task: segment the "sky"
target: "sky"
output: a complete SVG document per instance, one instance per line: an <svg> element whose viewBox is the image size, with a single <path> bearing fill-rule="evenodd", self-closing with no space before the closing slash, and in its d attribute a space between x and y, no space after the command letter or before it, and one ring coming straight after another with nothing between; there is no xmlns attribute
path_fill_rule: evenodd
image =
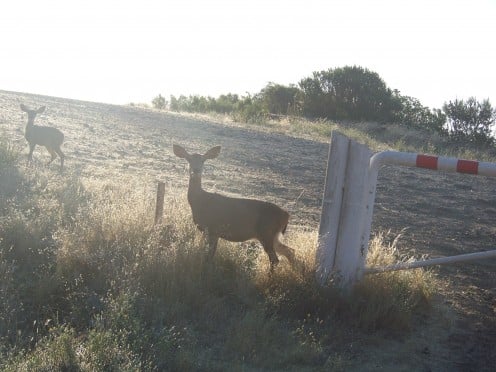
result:
<svg viewBox="0 0 496 372"><path fill-rule="evenodd" d="M257 93L270 82L286 85L295 84L315 71L357 65L378 73L389 88L399 90L401 94L417 98L425 107L438 108L450 100L475 97L479 100L488 99L496 107L496 0L374 0L118 0L43 0L6 0L0 8L0 89L115 104L148 103L160 93L167 98L171 95L194 95L215 96L228 93L244 95Z"/></svg>

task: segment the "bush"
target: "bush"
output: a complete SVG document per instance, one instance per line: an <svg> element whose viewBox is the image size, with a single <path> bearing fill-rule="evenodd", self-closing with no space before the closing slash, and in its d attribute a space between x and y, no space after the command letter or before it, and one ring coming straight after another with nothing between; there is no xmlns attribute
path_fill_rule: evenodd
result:
<svg viewBox="0 0 496 372"><path fill-rule="evenodd" d="M174 111L193 112L208 112L211 104L211 97L195 96L191 96L185 97L187 96L182 95L177 98L175 96L171 95L170 105L170 109Z"/></svg>
<svg viewBox="0 0 496 372"><path fill-rule="evenodd" d="M492 134L492 127L496 119L496 110L493 109L488 99L481 102L477 101L473 96L466 101L462 100L449 101L443 105L443 110L447 117L447 127L449 135L454 142L469 142L478 145L494 145L494 138Z"/></svg>
<svg viewBox="0 0 496 372"><path fill-rule="evenodd" d="M299 88L293 85L287 86L271 83L269 83L266 87L261 90L260 95L263 107L268 113L279 115L296 115L300 113L301 109L301 92Z"/></svg>
<svg viewBox="0 0 496 372"><path fill-rule="evenodd" d="M342 68L330 69L326 71L314 72L312 77L301 80L299 86L302 91L303 101L303 112L306 117L359 121L366 120L382 122L387 122L392 120L394 112L399 109L398 102L394 99L392 90L388 88L378 74L367 69L357 66L346 66Z"/></svg>
<svg viewBox="0 0 496 372"><path fill-rule="evenodd" d="M442 134L445 134L446 115L443 114L441 110L436 109L432 110L422 105L418 99L407 96L401 96L399 92L395 92L396 97L401 105L400 109L395 116L394 121L401 125L412 127Z"/></svg>
<svg viewBox="0 0 496 372"><path fill-rule="evenodd" d="M164 97L160 94L152 100L152 104L155 109L157 109L162 110L166 108L166 101Z"/></svg>

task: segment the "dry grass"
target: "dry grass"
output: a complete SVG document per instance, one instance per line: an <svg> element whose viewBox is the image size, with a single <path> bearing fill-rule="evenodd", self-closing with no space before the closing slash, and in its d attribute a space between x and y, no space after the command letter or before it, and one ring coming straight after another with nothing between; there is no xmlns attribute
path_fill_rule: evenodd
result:
<svg viewBox="0 0 496 372"><path fill-rule="evenodd" d="M218 122L227 125L243 127L252 127L262 131L275 132L291 136L328 143L332 131L337 131L352 139L367 146L374 151L394 150L398 151L420 153L474 160L495 162L496 158L496 153L494 149L483 148L469 144L463 145L452 143L445 137L438 134L415 128L407 127L393 123L382 124L371 122L360 122L356 123L348 122L335 122L324 119L309 120L304 118L291 116L274 119L268 119L258 123L240 123L233 120L229 115L214 113L203 114L195 113L181 113L171 112L171 114L189 117L202 121Z"/></svg>
<svg viewBox="0 0 496 372"><path fill-rule="evenodd" d="M358 310L355 320L360 327L370 329L382 329L387 325L388 329L401 331L408 330L412 325L412 317L430 309L432 298L436 284L436 280L431 270L415 269L381 273L368 275L355 289L355 304L366 301L367 305ZM400 261L406 262L414 260L414 257L401 256L396 246L399 236L395 236L391 243L386 243L389 239L389 233L381 232L371 240L367 257L367 266L371 267L392 265Z"/></svg>
<svg viewBox="0 0 496 372"><path fill-rule="evenodd" d="M236 244L222 241L213 262L205 262L204 240L193 224L184 193L168 190L162 226L153 226L154 196L153 181L113 174L109 182L69 173L59 174L45 168L20 167L15 156L1 162L1 172L16 172L10 188L18 192L2 194L0 230L0 369L7 371L28 370L246 370L340 370L354 365L348 352L339 346L349 342L350 334L367 334L371 332L399 333L410 330L416 314L429 308L433 284L431 274L422 270L401 274L381 274L368 278L349 296L332 287L320 288L314 278L314 253L317 237L315 231L293 229L284 241L297 250L299 265L294 269L283 259L272 277L268 276L268 259L259 246L251 243ZM392 260L398 253L378 235L371 246L371 257L375 262Z"/></svg>
<svg viewBox="0 0 496 372"><path fill-rule="evenodd" d="M0 370L322 370L456 370L461 360L483 366L491 365L490 353L479 359L477 350L490 350L490 333L479 331L483 312L473 312L479 301L486 301L491 291L469 296L480 288L458 281L438 287L431 272L420 270L371 276L350 296L344 296L334 288L319 288L314 282L313 265L316 234L313 228L295 226L295 222L315 224L315 214L302 213L321 193L314 177L321 170L309 164L325 157L330 130L338 130L376 150L395 149L444 154L466 158L489 159L488 155L480 156L443 147L442 141L405 128L368 123L338 124L323 121L305 122L295 118L251 125L257 131L211 125L208 115L191 120L149 110L60 100L45 97L3 94L2 128L14 145L0 137L6 146L0 149ZM269 281L267 257L258 245L221 243L213 265L204 264L203 239L191 222L191 213L185 200L187 171L170 159L171 142L182 140L201 150L210 140L215 144L227 137L233 158L213 166L206 176L206 187L240 195L261 195L287 208L303 195L297 206L290 209L294 218L284 242L297 248L301 265L292 270L283 259L274 276ZM40 147L31 166L26 168L26 147L18 107L20 98L37 105L40 100L51 109L44 122L62 129L67 135L68 170L60 175L58 167L44 168L49 155ZM261 151L267 140L283 140L284 151L299 154L303 148L317 148L319 156L308 156L300 172L286 182L259 182L271 179L271 166L285 164L284 152ZM154 229L152 225L155 182L157 176L176 188L168 190L164 225ZM378 258L410 259L396 256L394 238L384 233L378 242ZM446 329L455 324L456 306L469 304L470 319L462 315L460 332ZM246 142L269 159L269 168L244 151ZM397 220L383 224L399 230L405 223L403 208ZM285 136L270 136L271 131L322 141L310 143ZM304 195L301 189L314 184L317 190ZM414 251L421 246L406 246L402 240L402 250ZM433 288L445 297L432 299ZM438 311L444 300L448 315ZM489 302L479 308L490 313ZM288 172L285 165L278 169L280 175ZM476 269L469 280L480 279ZM228 125L246 127L226 119ZM479 240L477 228L471 244ZM477 352L464 354L473 345Z"/></svg>

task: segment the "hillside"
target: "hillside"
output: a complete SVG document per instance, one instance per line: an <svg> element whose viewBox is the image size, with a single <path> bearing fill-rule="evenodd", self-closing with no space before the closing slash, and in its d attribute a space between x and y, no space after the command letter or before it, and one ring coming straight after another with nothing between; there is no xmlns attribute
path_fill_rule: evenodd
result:
<svg viewBox="0 0 496 372"><path fill-rule="evenodd" d="M183 144L188 150L202 152L215 145L223 146L220 157L207 163L203 183L206 189L232 195L261 198L279 204L291 213L289 231L315 232L318 227L328 148L328 142L232 124L136 107L111 105L0 91L0 130L24 155L28 151L23 134L26 118L19 108L20 102L32 107L47 105L47 110L36 119L36 124L58 127L65 135L66 171L60 177L72 177L101 182L130 179L143 185L153 198L157 179L165 182L167 191L184 202L188 179L186 163L172 154L172 143ZM400 336L391 337L378 332L358 338L341 350L349 368L356 370L365 365L368 370L433 370L490 371L496 359L496 260L462 265L449 266L433 269L440 282L433 312L420 315L414 329ZM380 171L372 233L387 232L391 240L401 234L397 247L401 254L418 258L424 256L435 257L493 249L495 245L496 196L494 179L395 167L385 167ZM34 155L36 168L42 168L49 157L46 149L36 148ZM47 171L58 174L57 159ZM33 172L21 160L25 173Z"/></svg>

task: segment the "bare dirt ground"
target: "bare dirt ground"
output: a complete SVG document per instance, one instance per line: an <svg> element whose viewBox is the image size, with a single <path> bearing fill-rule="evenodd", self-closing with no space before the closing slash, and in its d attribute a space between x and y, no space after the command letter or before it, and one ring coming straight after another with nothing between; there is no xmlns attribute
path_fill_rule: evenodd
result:
<svg viewBox="0 0 496 372"><path fill-rule="evenodd" d="M68 170L86 176L106 178L111 168L118 172L142 175L144 180L162 180L172 189L187 191L186 163L172 155L172 143L183 144L188 150L202 152L215 145L223 146L220 157L206 166L203 185L206 189L248 197L253 196L275 202L291 212L293 228L316 230L318 226L329 144L220 123L211 122L198 118L127 106L118 106L0 91L0 131L5 131L13 142L28 150L23 134L26 118L19 108L20 102L35 107L46 105L48 109L36 119L35 124L53 126L62 130L66 138L63 148ZM425 319L420 319L417 328L400 339L377 335L347 346L363 364L365 370L472 371L496 371L496 259L480 262L447 266L435 269L440 279L439 297L435 300L440 310ZM441 173L411 168L385 167L380 171L372 232L390 230L393 238L404 229L398 248L407 255L437 257L487 250L496 248L496 180L483 177ZM40 164L50 159L46 150L38 148L33 155ZM57 161L50 166L56 171Z"/></svg>

